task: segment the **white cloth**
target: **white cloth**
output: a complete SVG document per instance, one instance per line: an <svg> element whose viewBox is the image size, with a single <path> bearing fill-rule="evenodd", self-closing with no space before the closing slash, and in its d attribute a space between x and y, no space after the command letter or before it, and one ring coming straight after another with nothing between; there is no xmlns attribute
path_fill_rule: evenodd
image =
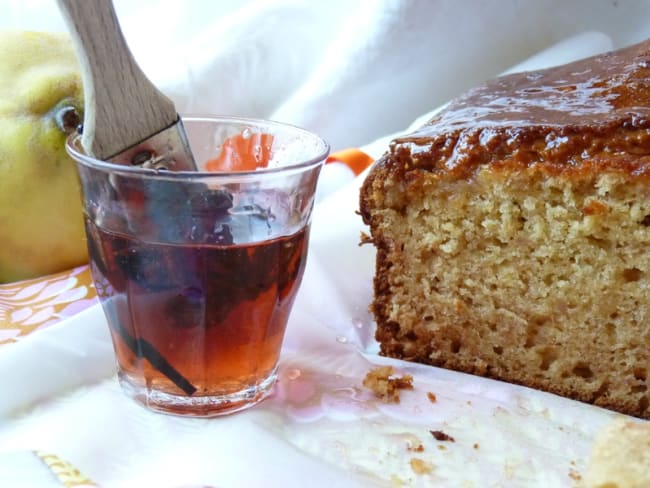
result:
<svg viewBox="0 0 650 488"><path fill-rule="evenodd" d="M126 399L115 382L112 352L104 319L99 306L0 350L0 485L34 487L33 459L20 454L38 449L58 454L102 486L326 486L388 486L403 482L409 486L459 486L462 480L477 486L572 486L571 474L584 469L593 434L614 416L611 412L520 387L423 366L378 358L368 309L375 255L371 246L357 246L362 223L355 213L361 176L320 201L314 212L309 262L289 326L275 395L250 411L214 420L183 419L150 413ZM431 1L228 2L127 1L115 1L131 46L143 66L185 112L224 113L277 118L311 128L325 135L336 147L359 146L375 157L383 152L392 132L404 130L415 119L475 82L497 74L538 52L518 69L546 66L599 52L650 36L650 1L621 2L568 0L488 2ZM401 405L383 405L360 386L364 374L376 363L389 363L415 377L415 390L403 393ZM16 27L60 27L49 1L3 1L6 14L0 22ZM442 452L428 430L443 430L456 438ZM435 466L430 474L415 474L409 462L416 457ZM426 398L427 391L437 394L435 405ZM425 451L408 451L422 442ZM38 486L53 486L44 477ZM571 36L548 51L543 49Z"/></svg>

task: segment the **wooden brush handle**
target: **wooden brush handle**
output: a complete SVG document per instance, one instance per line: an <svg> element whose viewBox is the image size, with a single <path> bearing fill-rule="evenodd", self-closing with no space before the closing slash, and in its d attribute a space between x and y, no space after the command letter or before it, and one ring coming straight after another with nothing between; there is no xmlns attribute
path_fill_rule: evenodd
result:
<svg viewBox="0 0 650 488"><path fill-rule="evenodd" d="M161 93L147 78L136 63L125 41L111 0L57 0L73 39L81 67L85 98L82 144L87 153L99 159L106 159L146 139L175 122L179 117L172 101Z"/></svg>

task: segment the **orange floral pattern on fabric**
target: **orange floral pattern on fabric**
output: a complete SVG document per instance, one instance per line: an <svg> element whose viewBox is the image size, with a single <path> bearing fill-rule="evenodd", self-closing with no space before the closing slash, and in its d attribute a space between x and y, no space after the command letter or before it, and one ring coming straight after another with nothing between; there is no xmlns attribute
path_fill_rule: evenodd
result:
<svg viewBox="0 0 650 488"><path fill-rule="evenodd" d="M0 346L4 344L14 342L27 335L52 325L61 320L71 316L96 303L96 291L93 285L88 264L67 271L34 279L0 285Z"/></svg>

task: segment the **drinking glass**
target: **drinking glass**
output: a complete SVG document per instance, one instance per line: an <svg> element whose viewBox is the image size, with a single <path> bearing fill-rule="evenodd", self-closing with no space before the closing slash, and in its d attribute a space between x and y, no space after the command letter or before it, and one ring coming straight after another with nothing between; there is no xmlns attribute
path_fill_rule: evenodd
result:
<svg viewBox="0 0 650 488"><path fill-rule="evenodd" d="M245 409L267 397L276 378L278 361L288 319L306 264L311 216L319 173L330 149L326 142L314 134L293 126L271 121L225 117L183 118L191 149L198 165L197 171L172 171L162 167L123 166L99 160L84 154L79 134L69 138L66 148L77 164L83 195L86 232L93 280L109 326L117 362L119 381L125 393L150 409L182 415L209 417Z"/></svg>

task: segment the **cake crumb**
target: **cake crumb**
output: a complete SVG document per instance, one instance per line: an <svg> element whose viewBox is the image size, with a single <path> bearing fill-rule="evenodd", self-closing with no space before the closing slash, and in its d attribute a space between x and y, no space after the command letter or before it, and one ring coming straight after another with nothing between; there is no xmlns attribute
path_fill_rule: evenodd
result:
<svg viewBox="0 0 650 488"><path fill-rule="evenodd" d="M573 469L570 469L569 472L569 477L575 481L581 481L582 479L582 475L581 477L580 473Z"/></svg>
<svg viewBox="0 0 650 488"><path fill-rule="evenodd" d="M372 237L367 233L362 231L360 234L360 240L358 245L361 246L368 244L374 244L374 241Z"/></svg>
<svg viewBox="0 0 650 488"><path fill-rule="evenodd" d="M439 450L444 451L446 450L446 446L442 445L439 445L437 446Z"/></svg>
<svg viewBox="0 0 650 488"><path fill-rule="evenodd" d="M412 384L413 378L411 375L404 375L400 377L394 375L394 368L391 366L380 366L369 371L366 375L363 381L363 386L373 391L375 395L385 403L400 403L400 397L399 390L406 389L414 389Z"/></svg>
<svg viewBox="0 0 650 488"><path fill-rule="evenodd" d="M437 440L442 442L447 441L451 442L455 442L455 439L451 436L441 431L432 431L434 430L430 431L431 435Z"/></svg>
<svg viewBox="0 0 650 488"><path fill-rule="evenodd" d="M474 443L473 448L477 450L478 450L480 446L479 445L478 443Z"/></svg>
<svg viewBox="0 0 650 488"><path fill-rule="evenodd" d="M584 215L599 215L606 214L610 209L609 205L603 202L596 200L591 200L584 206L582 210Z"/></svg>
<svg viewBox="0 0 650 488"><path fill-rule="evenodd" d="M437 402L437 398L435 394L431 392L427 392L427 397L431 403L435 403Z"/></svg>
<svg viewBox="0 0 650 488"><path fill-rule="evenodd" d="M407 444L407 449L408 451L417 452L423 452L424 450L424 446L420 443L416 445Z"/></svg>
<svg viewBox="0 0 650 488"><path fill-rule="evenodd" d="M420 452L424 451L424 447L420 439L416 436L412 434L406 434L406 447L407 451L414 452Z"/></svg>
<svg viewBox="0 0 650 488"><path fill-rule="evenodd" d="M410 461L411 469L417 474L427 474L432 472L434 468L434 465L423 460L418 458L412 458Z"/></svg>

